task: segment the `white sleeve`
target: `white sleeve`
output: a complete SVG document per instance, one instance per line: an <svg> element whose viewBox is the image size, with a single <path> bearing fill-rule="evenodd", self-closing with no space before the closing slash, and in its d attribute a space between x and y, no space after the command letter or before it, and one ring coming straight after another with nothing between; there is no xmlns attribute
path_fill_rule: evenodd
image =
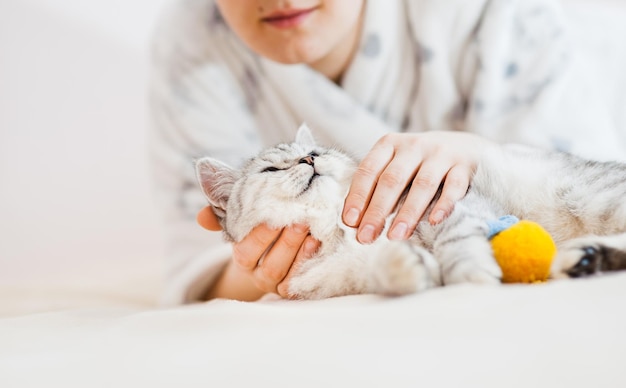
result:
<svg viewBox="0 0 626 388"><path fill-rule="evenodd" d="M237 79L220 50L226 50L215 36L212 29L219 20L211 20L215 12L212 1L198 1L180 0L167 10L156 32L153 49L153 65L150 89L151 129L150 147L152 172L157 205L162 213L167 241L168 274L162 299L165 304L176 304L200 300L223 269L230 257L231 247L222 241L220 233L204 231L196 222L196 213L207 204L195 178L194 159L209 155L235 165L254 154L259 146L256 137L255 125L246 107L246 97Z"/></svg>
<svg viewBox="0 0 626 388"><path fill-rule="evenodd" d="M467 98L466 113L466 129L502 142L519 142L555 149L559 149L595 159L626 160L626 131L620 132L610 111L610 105L594 80L592 61L582 55L576 42L571 39L570 27L557 0L518 0L510 1L498 0L486 3L482 16L468 44L467 55L464 59L460 76L462 89Z"/></svg>

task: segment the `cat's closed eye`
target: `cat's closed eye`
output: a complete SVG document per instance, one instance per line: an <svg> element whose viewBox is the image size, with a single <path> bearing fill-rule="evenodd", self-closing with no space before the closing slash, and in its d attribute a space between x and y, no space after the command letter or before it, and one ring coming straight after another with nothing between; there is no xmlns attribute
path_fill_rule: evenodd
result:
<svg viewBox="0 0 626 388"><path fill-rule="evenodd" d="M281 170L281 169L278 168L273 166L269 166L262 170L262 172L273 172Z"/></svg>

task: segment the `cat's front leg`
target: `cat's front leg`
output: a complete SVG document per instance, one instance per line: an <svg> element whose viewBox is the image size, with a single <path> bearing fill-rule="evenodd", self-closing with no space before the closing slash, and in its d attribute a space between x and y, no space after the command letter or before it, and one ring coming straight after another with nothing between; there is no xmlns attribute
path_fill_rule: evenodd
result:
<svg viewBox="0 0 626 388"><path fill-rule="evenodd" d="M322 299L339 296L370 293L375 292L369 274L368 255L363 252L369 246L357 246L355 250L344 247L329 255L322 255L309 259L296 268L294 276L289 280L288 295L291 299Z"/></svg>
<svg viewBox="0 0 626 388"><path fill-rule="evenodd" d="M572 278L585 277L613 271L626 270L626 233L622 234L609 236L589 236L572 239L565 242L558 247L558 252L551 269L551 277L556 279L561 278Z"/></svg>
<svg viewBox="0 0 626 388"><path fill-rule="evenodd" d="M464 283L487 284L500 284L502 275L501 270L494 258L491 247L486 237L477 235L465 235L457 237L461 240L454 242L446 241L436 245L435 254L438 258L441 265L442 278L445 285Z"/></svg>
<svg viewBox="0 0 626 388"><path fill-rule="evenodd" d="M422 222L419 232L422 240L426 243L430 242L433 253L440 265L442 277L444 284L470 283L487 284L500 284L502 273L493 255L492 249L487 236L488 232L487 219L496 218L489 206L482 198L474 196L471 192L464 200L456 204L455 209L449 217L440 225L432 226Z"/></svg>
<svg viewBox="0 0 626 388"><path fill-rule="evenodd" d="M388 295L404 295L418 292L441 285L441 277L438 264L432 254L422 247L416 246L404 241L387 241L379 246L376 255L371 261L371 274L376 293Z"/></svg>
<svg viewBox="0 0 626 388"><path fill-rule="evenodd" d="M418 292L440 284L440 276L437 262L429 252L422 248L411 246L408 242L390 241L382 236L376 243L363 245L357 243L347 244L332 254L311 259L302 264L290 281L288 293L292 299L320 299L338 296L369 293L389 295L403 295Z"/></svg>

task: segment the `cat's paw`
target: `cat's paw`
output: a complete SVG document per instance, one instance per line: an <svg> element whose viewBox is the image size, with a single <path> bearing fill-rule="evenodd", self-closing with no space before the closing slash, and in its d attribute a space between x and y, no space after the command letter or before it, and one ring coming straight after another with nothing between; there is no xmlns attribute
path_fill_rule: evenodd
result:
<svg viewBox="0 0 626 388"><path fill-rule="evenodd" d="M477 284L495 285L501 283L502 271L491 254L487 254L474 257L455 260L448 268L443 269L444 284L472 283Z"/></svg>
<svg viewBox="0 0 626 388"><path fill-rule="evenodd" d="M376 280L377 288L376 292L388 295L404 295L418 292L438 285L439 275L438 267L434 258L429 252L422 248L416 247L411 247L407 242L390 242L380 249L380 251L373 263L373 269L372 273Z"/></svg>
<svg viewBox="0 0 626 388"><path fill-rule="evenodd" d="M603 237L591 236L579 238L568 241L559 247L558 252L551 268L551 278L555 279L562 278L571 278L586 277L606 272L626 269L626 235L619 235L617 236L607 236Z"/></svg>
<svg viewBox="0 0 626 388"><path fill-rule="evenodd" d="M344 251L333 255L309 259L296 268L293 276L287 284L287 294L290 299L322 299L339 296L370 293L371 289L366 260L352 256Z"/></svg>
<svg viewBox="0 0 626 388"><path fill-rule="evenodd" d="M294 273L288 284L280 286L287 288L286 294L288 299L295 300L303 299L310 300L314 300L337 296L334 285L327 281L329 270L325 269L329 266L327 261L317 259L313 259L303 263L298 267L293 269Z"/></svg>

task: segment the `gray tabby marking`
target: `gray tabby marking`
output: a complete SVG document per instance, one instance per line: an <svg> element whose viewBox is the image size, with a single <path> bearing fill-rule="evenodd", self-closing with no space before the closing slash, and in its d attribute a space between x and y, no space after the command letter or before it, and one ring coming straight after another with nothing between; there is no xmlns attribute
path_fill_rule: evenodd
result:
<svg viewBox="0 0 626 388"><path fill-rule="evenodd" d="M316 145L307 127L303 125L298 132L295 142L266 149L239 169L234 169L215 159L203 158L197 162L197 176L208 199L220 218L226 240L238 242L261 222L279 228L296 223L310 224L311 234L322 242L319 252L299 267L289 286L289 296L295 298L316 299L349 294L374 293L400 295L421 291L432 287L465 282L495 284L500 282L501 272L494 259L488 239L487 221L509 214L538 222L549 231L557 243L559 252L552 269L552 278L588 276L626 268L626 164L587 161L561 152L548 152L519 146L492 150L485 154L476 172L470 191L443 223L434 226L422 221L409 242L390 241L383 235L374 244L362 245L356 242L355 231L341 223L341 213L344 199L357 164L354 160L337 150Z"/></svg>

